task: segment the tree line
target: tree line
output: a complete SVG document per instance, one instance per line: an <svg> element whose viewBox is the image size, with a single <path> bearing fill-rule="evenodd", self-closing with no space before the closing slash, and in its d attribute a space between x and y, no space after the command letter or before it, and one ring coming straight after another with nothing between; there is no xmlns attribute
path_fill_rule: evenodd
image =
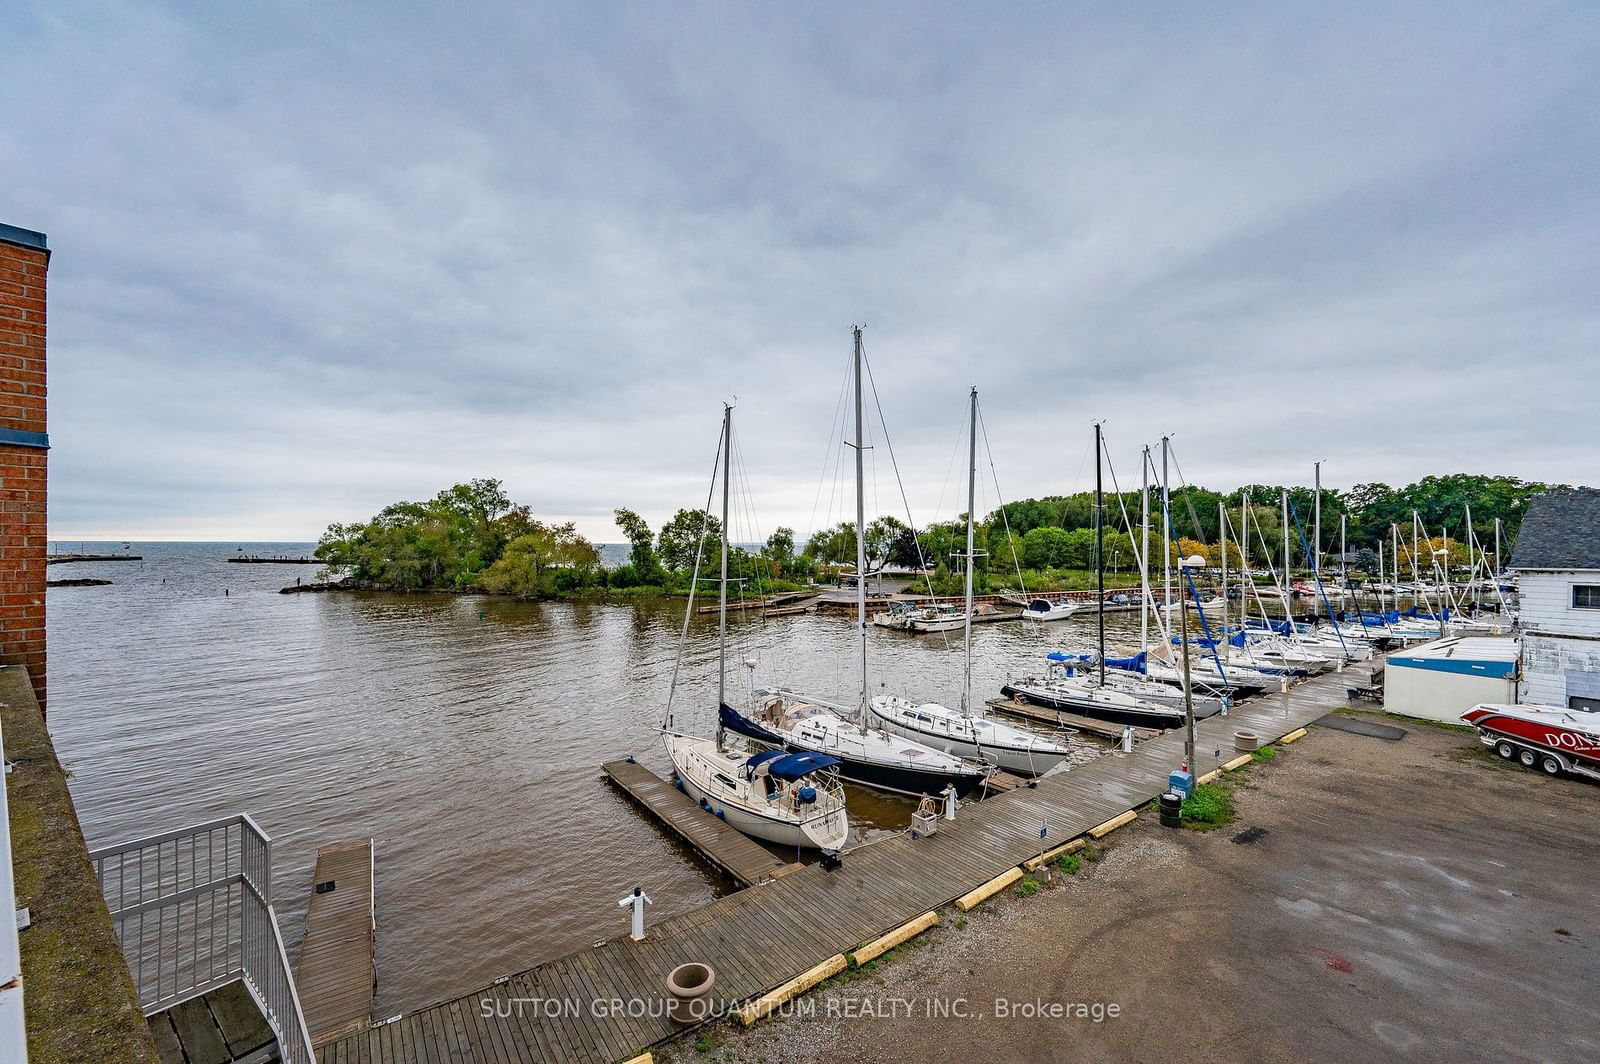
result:
<svg viewBox="0 0 1600 1064"><path fill-rule="evenodd" d="M478 479L446 489L427 502L395 502L367 521L330 525L318 543L315 557L340 570L357 586L396 590L459 589L535 597L593 592L643 593L688 591L698 556L702 578L718 576L721 523L699 510L680 509L656 531L632 509L618 508L613 515L630 548L628 561L608 571L597 548L570 523L548 524L509 499L500 480ZM1401 526L1401 567L1409 568L1412 512L1418 513L1430 542L1420 551L1425 562L1448 536L1453 566L1466 564L1465 513L1470 504L1475 535L1491 551L1496 518L1502 522L1502 553L1508 556L1532 495L1562 487L1508 477L1457 474L1426 478L1399 489L1377 482L1321 492L1323 554L1337 553L1340 516L1347 521L1347 546L1355 567L1372 572L1380 544L1388 551L1391 524ZM1090 586L1096 548L1094 495L1082 493L1008 502L974 526L975 582L981 590L1020 586L1032 591ZM1283 525L1279 486L1256 485L1226 493L1186 486L1171 492L1171 546L1159 529L1159 499L1152 492L1151 565L1159 572L1163 552L1220 562L1221 508L1229 524L1230 564L1237 564L1242 504L1248 502L1248 550L1258 564L1264 552L1281 565ZM801 546L791 528L779 527L761 544L730 547L730 576L741 581L733 595L788 590L855 570L856 538L853 521L817 531ZM887 514L867 524L864 541L869 571L890 567L927 570L935 592L959 591L966 546L965 517L914 529ZM1140 493L1105 495L1104 559L1112 586L1137 582ZM1306 566L1315 502L1311 487L1289 487L1291 563Z"/></svg>

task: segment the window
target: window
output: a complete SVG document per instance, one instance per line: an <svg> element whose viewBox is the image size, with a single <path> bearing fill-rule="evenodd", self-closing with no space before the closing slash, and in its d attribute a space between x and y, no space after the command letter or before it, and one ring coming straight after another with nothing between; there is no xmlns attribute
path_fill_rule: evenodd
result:
<svg viewBox="0 0 1600 1064"><path fill-rule="evenodd" d="M1600 610L1600 585L1574 584L1573 589L1572 604L1574 609L1593 609Z"/></svg>
<svg viewBox="0 0 1600 1064"><path fill-rule="evenodd" d="M1570 709L1588 712L1600 713L1600 698L1577 696L1569 696L1568 703Z"/></svg>

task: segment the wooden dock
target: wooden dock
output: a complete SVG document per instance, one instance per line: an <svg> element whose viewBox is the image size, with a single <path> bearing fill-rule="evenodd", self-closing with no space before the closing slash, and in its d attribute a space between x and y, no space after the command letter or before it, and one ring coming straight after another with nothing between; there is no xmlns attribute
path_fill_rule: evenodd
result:
<svg viewBox="0 0 1600 1064"><path fill-rule="evenodd" d="M295 976L308 1033L315 1048L367 1028L374 1000L375 974L373 951L375 924L374 864L372 839L361 839L331 844L318 849L305 929Z"/></svg>
<svg viewBox="0 0 1600 1064"><path fill-rule="evenodd" d="M722 871L747 886L768 881L803 866L782 859L712 814L708 813L672 784L641 764L630 759L608 762L601 767L606 777L657 818L664 825Z"/></svg>
<svg viewBox="0 0 1600 1064"><path fill-rule="evenodd" d="M56 554L45 557L48 565L81 562L137 561L142 560L142 555L122 554Z"/></svg>
<svg viewBox="0 0 1600 1064"><path fill-rule="evenodd" d="M617 913L618 934L604 942L325 1046L318 1053L322 1063L403 1061L497 1062L625 1060L680 1032L659 1010L666 973L677 964L698 960L716 968L718 1000L731 1009L838 955L944 906L1039 854L1041 822L1047 827L1050 845L1058 845L1146 804L1166 788L1168 774L1182 759L1184 736L1178 729L1139 744L1131 754L1113 753L991 800L964 806L953 821L942 821L936 835L914 839L903 833L847 852L837 870L813 864L752 889L738 891L693 910L648 923L645 941L631 942ZM1232 756L1232 730L1246 728L1275 741L1344 704L1345 676L1331 673L1284 692L1252 700L1223 715L1197 722L1200 772ZM602 1006L612 998L651 1006L638 1015ZM518 998L543 1001L541 1010L518 1008ZM619 862L633 862L633 854L596 855Z"/></svg>
<svg viewBox="0 0 1600 1064"><path fill-rule="evenodd" d="M324 563L319 559L312 557L251 556L233 556L226 559L229 563L251 564L319 565Z"/></svg>
<svg viewBox="0 0 1600 1064"><path fill-rule="evenodd" d="M1028 721L1066 729L1101 738L1116 741L1121 739L1125 725L1034 704L1020 704L1010 699L997 698L988 700L986 704L993 710ZM1163 729L1134 726L1135 740L1145 741L1163 734Z"/></svg>

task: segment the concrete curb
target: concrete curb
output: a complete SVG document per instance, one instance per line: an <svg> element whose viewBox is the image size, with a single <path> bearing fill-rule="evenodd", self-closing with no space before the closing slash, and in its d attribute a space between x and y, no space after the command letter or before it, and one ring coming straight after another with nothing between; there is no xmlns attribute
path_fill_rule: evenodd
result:
<svg viewBox="0 0 1600 1064"><path fill-rule="evenodd" d="M769 1014L781 1004L844 970L848 966L845 956L842 952L827 959L737 1010L736 1015L740 1022L747 1027Z"/></svg>
<svg viewBox="0 0 1600 1064"><path fill-rule="evenodd" d="M846 954L847 960L852 960L859 965L872 960L898 945L935 926L940 922L936 911L929 911L896 929Z"/></svg>
<svg viewBox="0 0 1600 1064"><path fill-rule="evenodd" d="M956 908L963 912L969 911L1000 891L1021 879L1024 873L1020 867L1013 867L995 878L969 892L954 902Z"/></svg>
<svg viewBox="0 0 1600 1064"><path fill-rule="evenodd" d="M1098 839L1111 832L1135 820L1137 816L1137 811L1130 809L1121 814L1089 830L1087 834L1093 838Z"/></svg>
<svg viewBox="0 0 1600 1064"><path fill-rule="evenodd" d="M1025 872L1031 872L1063 855L1075 852L1083 848L1086 843L1084 838L1078 837L1064 844L1047 851L1043 855L1030 858L1020 866Z"/></svg>

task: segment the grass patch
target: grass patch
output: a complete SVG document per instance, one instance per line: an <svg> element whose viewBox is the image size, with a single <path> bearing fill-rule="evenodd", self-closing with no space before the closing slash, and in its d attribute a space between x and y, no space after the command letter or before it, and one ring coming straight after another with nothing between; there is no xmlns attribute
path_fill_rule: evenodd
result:
<svg viewBox="0 0 1600 1064"><path fill-rule="evenodd" d="M1104 850L1092 841L1086 840L1085 845L1078 855L1085 861L1092 863L1100 861L1104 856Z"/></svg>
<svg viewBox="0 0 1600 1064"><path fill-rule="evenodd" d="M695 1051L702 1054L709 1052L714 1046L714 1041L709 1033L702 1033L694 1044Z"/></svg>
<svg viewBox="0 0 1600 1064"><path fill-rule="evenodd" d="M965 915L961 915L955 920L954 925L955 929L962 930L967 926L967 919Z"/></svg>
<svg viewBox="0 0 1600 1064"><path fill-rule="evenodd" d="M1183 801L1181 815L1184 826L1198 830L1210 830L1232 822L1236 816L1231 793L1224 787L1214 784L1196 786L1190 796Z"/></svg>
<svg viewBox="0 0 1600 1064"><path fill-rule="evenodd" d="M1031 878L1024 878L1018 885L1016 892L1017 896L1024 898L1030 897L1039 891L1039 884Z"/></svg>
<svg viewBox="0 0 1600 1064"><path fill-rule="evenodd" d="M1055 862L1058 869L1064 873L1070 875L1077 873L1081 865L1080 857L1076 854L1064 854Z"/></svg>
<svg viewBox="0 0 1600 1064"><path fill-rule="evenodd" d="M1412 717L1402 714L1395 714L1380 710L1371 710L1352 707L1344 707L1334 711L1342 716L1374 719L1397 725L1426 727L1458 735L1472 734L1476 729L1464 723L1459 724Z"/></svg>
<svg viewBox="0 0 1600 1064"><path fill-rule="evenodd" d="M1269 761L1275 758L1278 752L1276 748L1269 745L1258 749L1251 754L1252 763L1261 763Z"/></svg>

